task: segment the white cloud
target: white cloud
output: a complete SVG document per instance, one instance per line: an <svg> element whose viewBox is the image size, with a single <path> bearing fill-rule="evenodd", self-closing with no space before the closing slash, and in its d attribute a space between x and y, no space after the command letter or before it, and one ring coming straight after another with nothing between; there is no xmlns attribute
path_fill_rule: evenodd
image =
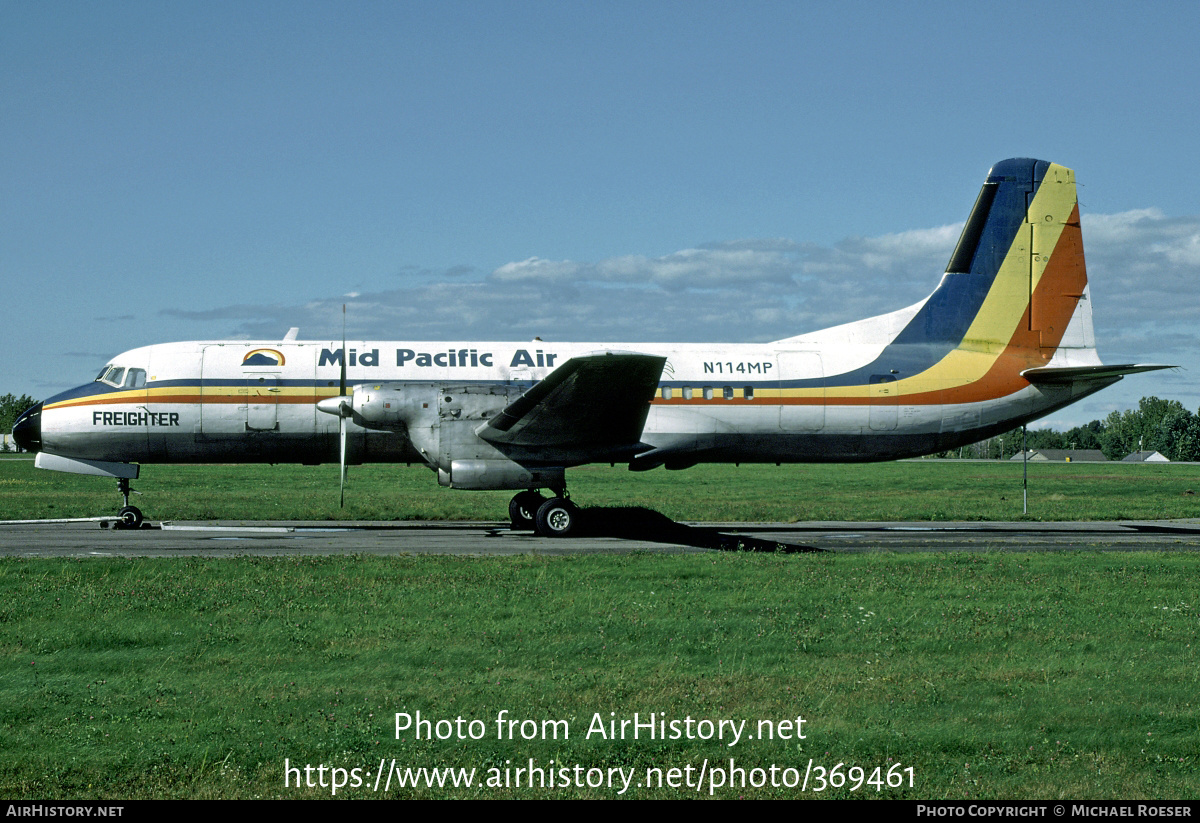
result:
<svg viewBox="0 0 1200 823"><path fill-rule="evenodd" d="M1162 352L1176 358L1192 358L1200 342L1195 320L1200 312L1200 217L1168 218L1156 209L1142 209L1111 215L1084 216L1083 227L1090 282L1096 301L1094 308L1098 339L1102 346L1119 346L1124 350Z"/></svg>
<svg viewBox="0 0 1200 823"><path fill-rule="evenodd" d="M579 271L580 265L567 261L553 261L532 257L523 261L508 263L495 270L491 277L500 282L556 282L572 280Z"/></svg>

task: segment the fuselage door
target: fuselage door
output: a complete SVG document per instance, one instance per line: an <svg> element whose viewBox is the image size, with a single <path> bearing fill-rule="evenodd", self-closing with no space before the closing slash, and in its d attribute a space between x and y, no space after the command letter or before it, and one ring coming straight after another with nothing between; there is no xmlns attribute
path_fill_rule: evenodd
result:
<svg viewBox="0 0 1200 823"><path fill-rule="evenodd" d="M201 437L207 439L213 438L224 439L244 437L247 432L275 432L279 431L278 414L278 399L281 391L279 364L244 364L244 349L240 346L217 344L205 346L203 351L201 389Z"/></svg>
<svg viewBox="0 0 1200 823"><path fill-rule="evenodd" d="M244 383L239 389L239 393L245 392L245 423L247 431L262 432L279 431L278 419L279 375L248 371L243 373Z"/></svg>
<svg viewBox="0 0 1200 823"><path fill-rule="evenodd" d="M869 426L872 431L888 431L896 429L898 416L899 396L896 384L896 378L890 374L877 374L870 376L870 385Z"/></svg>
<svg viewBox="0 0 1200 823"><path fill-rule="evenodd" d="M825 424L825 396L823 366L820 354L812 351L785 351L778 354L778 369L780 392L780 410L779 424L782 431L813 432L823 429Z"/></svg>
<svg viewBox="0 0 1200 823"><path fill-rule="evenodd" d="M197 439L209 439L215 437L227 438L237 434L241 426L234 426L235 419L233 399L228 395L236 389L220 378L230 374L228 362L230 356L223 345L208 345L203 348L201 367L201 380L200 427Z"/></svg>

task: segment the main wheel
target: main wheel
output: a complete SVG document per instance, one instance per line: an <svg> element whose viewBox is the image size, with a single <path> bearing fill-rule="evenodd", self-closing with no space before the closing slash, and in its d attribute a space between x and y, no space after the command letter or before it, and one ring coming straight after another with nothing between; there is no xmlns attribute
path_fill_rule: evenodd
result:
<svg viewBox="0 0 1200 823"><path fill-rule="evenodd" d="M545 502L545 498L537 491L531 490L518 493L511 499L509 506L509 514L513 530L530 530L536 528L536 516L539 508Z"/></svg>
<svg viewBox="0 0 1200 823"><path fill-rule="evenodd" d="M143 522L143 514L137 507L131 506L125 506L118 511L118 527L124 529L139 529Z"/></svg>
<svg viewBox="0 0 1200 823"><path fill-rule="evenodd" d="M536 530L538 535L546 537L561 537L566 536L574 530L578 523L578 508L567 499L557 497L548 500L539 507L536 518Z"/></svg>

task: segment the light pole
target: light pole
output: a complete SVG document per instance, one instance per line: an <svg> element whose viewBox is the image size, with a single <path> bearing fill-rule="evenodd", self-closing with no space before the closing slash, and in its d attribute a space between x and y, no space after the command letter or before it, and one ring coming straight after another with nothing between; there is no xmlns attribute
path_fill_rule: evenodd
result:
<svg viewBox="0 0 1200 823"><path fill-rule="evenodd" d="M1028 449L1026 443L1026 425L1023 423L1022 430L1023 474L1023 514L1028 515L1027 482Z"/></svg>

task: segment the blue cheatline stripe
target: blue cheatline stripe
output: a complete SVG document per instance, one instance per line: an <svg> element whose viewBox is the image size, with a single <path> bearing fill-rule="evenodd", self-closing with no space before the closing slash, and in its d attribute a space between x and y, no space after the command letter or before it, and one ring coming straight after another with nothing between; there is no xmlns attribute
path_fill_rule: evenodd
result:
<svg viewBox="0 0 1200 823"><path fill-rule="evenodd" d="M141 392L144 388L132 389L122 387L118 388L97 381L70 389L55 395L43 401L43 407L50 406L56 403L91 396L101 396L120 392L135 391Z"/></svg>

